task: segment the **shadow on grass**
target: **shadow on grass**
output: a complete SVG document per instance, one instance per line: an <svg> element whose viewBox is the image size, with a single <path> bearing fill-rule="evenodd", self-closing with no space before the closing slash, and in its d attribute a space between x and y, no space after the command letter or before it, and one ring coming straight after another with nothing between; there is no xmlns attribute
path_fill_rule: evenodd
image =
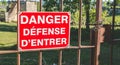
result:
<svg viewBox="0 0 120 65"><path fill-rule="evenodd" d="M4 33L4 32L17 32L17 26L16 25L11 25L11 23L10 24L9 23L0 24L0 32ZM13 45L13 46L8 46L7 42L6 44L0 44L0 50L14 50L17 49L17 45ZM8 37L9 38L11 39L11 37ZM7 37L7 35L4 36ZM1 36L0 38L2 38ZM11 45L12 43L10 43ZM10 33L11 34L11 33ZM2 35L2 34L1 34ZM6 38L5 39L6 39ZM17 39L16 39L17 40ZM7 41L7 40L6 41ZM5 47L6 46L6 47Z"/></svg>
<svg viewBox="0 0 120 65"><path fill-rule="evenodd" d="M0 47L0 50L17 50L17 44L12 46L6 47Z"/></svg>
<svg viewBox="0 0 120 65"><path fill-rule="evenodd" d="M9 32L17 32L17 26L12 26L8 25L0 24L0 31Z"/></svg>

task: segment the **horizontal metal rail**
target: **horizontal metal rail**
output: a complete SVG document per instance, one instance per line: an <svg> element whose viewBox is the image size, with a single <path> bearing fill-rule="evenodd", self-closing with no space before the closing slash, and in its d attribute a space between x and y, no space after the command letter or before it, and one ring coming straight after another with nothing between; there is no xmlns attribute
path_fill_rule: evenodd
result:
<svg viewBox="0 0 120 65"><path fill-rule="evenodd" d="M15 53L20 52L17 50L0 50L0 54L4 54Z"/></svg>
<svg viewBox="0 0 120 65"><path fill-rule="evenodd" d="M38 51L42 51L55 50L59 50L72 49L77 49L90 48L94 48L96 46L79 46L81 47L75 46L71 46L67 48L63 48L51 49L46 49L34 50L21 51L17 50L0 50L0 54L7 54L12 53L25 52Z"/></svg>
<svg viewBox="0 0 120 65"><path fill-rule="evenodd" d="M116 41L120 41L120 39L114 39L111 41L115 42Z"/></svg>
<svg viewBox="0 0 120 65"><path fill-rule="evenodd" d="M108 25L112 27L113 25L105 24L88 24L92 26L97 25ZM115 25L113 26L116 27L120 27L120 25Z"/></svg>

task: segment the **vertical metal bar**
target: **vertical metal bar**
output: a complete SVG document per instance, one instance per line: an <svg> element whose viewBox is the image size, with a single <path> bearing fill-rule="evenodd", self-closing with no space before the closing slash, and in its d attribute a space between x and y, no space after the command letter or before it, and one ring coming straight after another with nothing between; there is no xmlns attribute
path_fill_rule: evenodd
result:
<svg viewBox="0 0 120 65"><path fill-rule="evenodd" d="M82 23L81 25L82 19L82 0L79 0L80 5L78 6L80 7L79 10L80 8L79 13L79 24L78 37L78 44L80 48L81 44L81 29Z"/></svg>
<svg viewBox="0 0 120 65"><path fill-rule="evenodd" d="M80 2L79 7L79 24L78 37L78 46L80 47L81 45L81 28L82 16L82 0L79 0L79 4ZM77 65L80 65L80 58L81 50L79 47L78 52L78 53L77 57L78 55L77 60Z"/></svg>
<svg viewBox="0 0 120 65"><path fill-rule="evenodd" d="M62 65L62 50L60 50L59 53L59 61L58 65ZM59 0L60 4L60 10L62 13L63 9L63 0Z"/></svg>
<svg viewBox="0 0 120 65"><path fill-rule="evenodd" d="M59 0L60 2L60 11L63 11L63 0Z"/></svg>
<svg viewBox="0 0 120 65"><path fill-rule="evenodd" d="M100 35L100 30L96 30L95 33L95 43L96 41L95 46L96 46L95 49L95 53L94 57L95 55L94 60L94 65L99 65L99 61L100 49L100 41L99 37L100 39L99 35L100 37L99 33Z"/></svg>
<svg viewBox="0 0 120 65"><path fill-rule="evenodd" d="M113 8L113 12L112 23L112 40L114 39L113 35L114 36L113 32L114 34L114 29L115 21L115 17L116 5L116 0L114 0ZM110 48L110 65L113 65L113 41L111 41Z"/></svg>
<svg viewBox="0 0 120 65"><path fill-rule="evenodd" d="M57 65L62 65L62 50L60 50L59 55L59 64Z"/></svg>
<svg viewBox="0 0 120 65"><path fill-rule="evenodd" d="M111 42L110 47L110 65L113 65L113 42Z"/></svg>
<svg viewBox="0 0 120 65"><path fill-rule="evenodd" d="M42 51L40 51L39 54L39 65L42 65Z"/></svg>
<svg viewBox="0 0 120 65"><path fill-rule="evenodd" d="M114 0L113 8L113 12L112 23L112 31L114 31L114 27L115 21L115 13L116 9L115 11L116 7L116 0Z"/></svg>
<svg viewBox="0 0 120 65"><path fill-rule="evenodd" d="M40 0L40 11L42 11L42 0Z"/></svg>
<svg viewBox="0 0 120 65"><path fill-rule="evenodd" d="M20 0L17 0L17 21L19 23L19 21L18 21L18 16L20 11ZM17 52L17 65L20 65L20 52ZM17 46L18 48L17 48L17 51L19 51L19 44L17 44ZM17 36L18 36L18 33L17 33ZM17 37L17 39L20 39ZM18 31L17 32L18 32ZM19 43L19 42L18 43Z"/></svg>
<svg viewBox="0 0 120 65"><path fill-rule="evenodd" d="M18 52L17 55L17 65L20 65L20 52Z"/></svg>
<svg viewBox="0 0 120 65"><path fill-rule="evenodd" d="M96 22L97 24L102 23L102 0L97 0L96 7Z"/></svg>
<svg viewBox="0 0 120 65"><path fill-rule="evenodd" d="M40 51L39 54L39 62L38 60L39 64L40 65L42 65L42 51ZM40 0L40 11L42 11L42 0Z"/></svg>
<svg viewBox="0 0 120 65"><path fill-rule="evenodd" d="M95 49L94 53L95 51L94 55L95 53L94 58L94 65L99 65L99 61L100 49L100 35L101 31L99 27L101 26L99 25L96 26L97 30L95 32ZM102 0L97 0L96 7L96 23L98 24L102 23Z"/></svg>
<svg viewBox="0 0 120 65"><path fill-rule="evenodd" d="M91 31L90 29L90 43L91 45L95 45L95 36L94 38L95 34L94 36L95 32L93 28ZM95 48L91 48L91 65L94 65L94 54Z"/></svg>
<svg viewBox="0 0 120 65"><path fill-rule="evenodd" d="M100 29L94 30L95 29L91 30L91 34L92 38L91 41L92 39L91 44L96 46L95 47L95 48L92 49L91 56L91 65L99 65L99 61L100 49L100 37L99 36L101 35L98 35L102 32L101 31Z"/></svg>
<svg viewBox="0 0 120 65"><path fill-rule="evenodd" d="M78 49L78 51L77 55L78 53L77 58L77 65L80 65L80 59L81 49Z"/></svg>

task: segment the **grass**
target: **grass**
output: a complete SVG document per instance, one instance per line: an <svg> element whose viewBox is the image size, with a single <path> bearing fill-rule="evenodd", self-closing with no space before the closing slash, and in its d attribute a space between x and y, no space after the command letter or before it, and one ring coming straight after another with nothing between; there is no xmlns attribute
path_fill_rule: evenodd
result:
<svg viewBox="0 0 120 65"><path fill-rule="evenodd" d="M0 49L16 49L17 39L17 24L15 23L6 23L0 22ZM21 52L21 65L38 65L38 58L39 52ZM64 50L63 53L63 62L64 64L62 65L77 65L77 50ZM53 65L53 63L58 63L58 57L59 51L55 51L56 50L52 51L44 51L43 54L43 62L47 64L45 65ZM107 43L105 43L101 45L101 50L100 61L100 65L109 65L109 58L110 60L109 56L110 55L109 53L109 48L111 46ZM0 65L14 65L18 64L15 62L17 62L16 57L17 59L17 54L3 54L5 55L0 55ZM81 49L81 65L90 65L90 49ZM119 61L120 59L120 45L118 44L117 43L114 47L114 53L113 55L114 61L113 65L120 65ZM72 28L71 26L71 45L72 45L76 46L78 42L77 43L78 39L78 28L73 26ZM87 30L83 28L82 31L82 44L85 45L89 45L89 30ZM116 31L115 29L115 35L116 37L120 36L119 32L120 32L118 28Z"/></svg>
<svg viewBox="0 0 120 65"><path fill-rule="evenodd" d="M0 22L0 47L10 47L17 44L17 31L16 33L17 29L17 24L15 23L4 23Z"/></svg>

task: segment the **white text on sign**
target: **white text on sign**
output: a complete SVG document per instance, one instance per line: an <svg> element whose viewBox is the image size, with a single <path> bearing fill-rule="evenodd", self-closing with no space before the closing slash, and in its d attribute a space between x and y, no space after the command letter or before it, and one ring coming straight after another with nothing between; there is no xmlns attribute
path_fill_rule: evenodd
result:
<svg viewBox="0 0 120 65"><path fill-rule="evenodd" d="M50 15L46 16L42 15L44 16L39 15L38 14L37 19L33 14L29 19L28 16L21 16L21 24L62 24L60 23L64 24L62 23L68 23L68 16L62 15L64 16L60 16L58 15L54 16Z"/></svg>
<svg viewBox="0 0 120 65"><path fill-rule="evenodd" d="M43 35L54 35L65 34L65 28L32 28L30 29L27 28L23 29L23 35L25 36L32 35L30 36Z"/></svg>

